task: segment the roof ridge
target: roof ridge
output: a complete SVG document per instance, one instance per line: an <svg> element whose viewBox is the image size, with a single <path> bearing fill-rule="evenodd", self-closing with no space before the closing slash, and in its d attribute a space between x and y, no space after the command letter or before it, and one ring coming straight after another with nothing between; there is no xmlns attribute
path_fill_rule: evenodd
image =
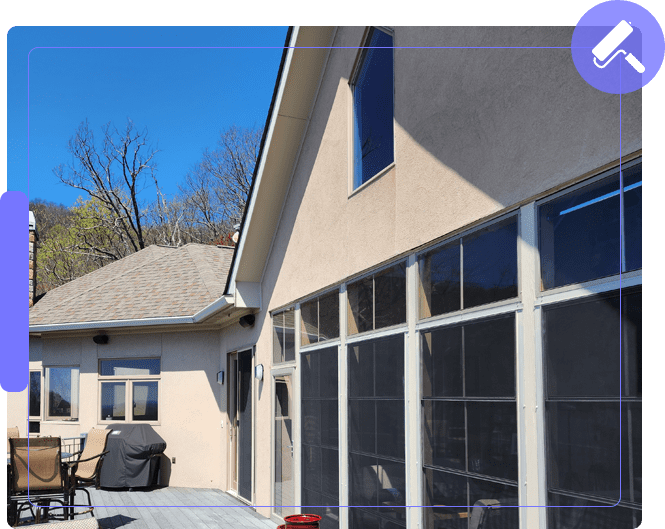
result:
<svg viewBox="0 0 665 529"><path fill-rule="evenodd" d="M113 281L115 281L119 278L142 267L147 264L151 263L165 257L165 254L161 254L142 262L136 266L128 269L121 273L112 276L104 282L94 285L73 295L63 299L52 307L51 310L55 310L62 305L93 290L96 290ZM148 250L156 245L151 245L144 249L133 253L104 267L100 268L93 272L80 277L66 284L68 286L79 279L87 277L95 272L100 271L107 267L137 255L142 251Z"/></svg>
<svg viewBox="0 0 665 529"><path fill-rule="evenodd" d="M214 272L208 267L203 267L203 265L197 257L190 251L193 247L203 247L202 250L206 247L216 250L223 250L215 245L210 245L195 243L188 243L182 247L187 249L187 253L194 263L198 274L200 278L211 297L216 299L219 298L209 283L209 281L215 281ZM190 244L192 248L187 248ZM224 252L218 252L221 254Z"/></svg>

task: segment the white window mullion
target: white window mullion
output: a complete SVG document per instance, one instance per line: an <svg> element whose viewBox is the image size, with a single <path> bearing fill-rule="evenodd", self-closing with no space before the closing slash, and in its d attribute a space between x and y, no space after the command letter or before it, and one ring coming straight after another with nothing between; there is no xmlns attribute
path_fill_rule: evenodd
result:
<svg viewBox="0 0 665 529"><path fill-rule="evenodd" d="M539 335L536 331L536 314L535 310L536 286L540 284L538 276L538 264L536 206L533 202L521 208L518 244L518 261L522 310L517 312L516 318L517 340L517 358L516 367L518 420L519 468L518 475L519 505L524 506L545 505L544 472L539 472L544 466L544 439L539 423L539 416L542 412L542 375L537 367L538 361L537 356ZM544 529L544 517L539 515L545 509L520 509L520 528L525 529L537 528Z"/></svg>
<svg viewBox="0 0 665 529"><path fill-rule="evenodd" d="M417 273L418 261L414 253L408 257L406 272L407 302L407 319L408 331L405 336L405 441L406 505L423 505L422 485L421 436L420 391L420 351L416 329L418 300L418 277ZM407 507L406 519L408 528L421 528L423 519L423 508Z"/></svg>
<svg viewBox="0 0 665 529"><path fill-rule="evenodd" d="M338 440L339 446L339 486L338 490L339 498L339 505L344 506L349 505L349 473L348 464L349 460L348 445L348 430L349 426L348 415L348 356L346 348L347 326L348 318L347 314L348 308L346 284L342 284L339 295L340 317L340 343L338 351L338 370L339 412L338 416L339 434ZM349 508L339 508L339 528L345 528L349 526Z"/></svg>

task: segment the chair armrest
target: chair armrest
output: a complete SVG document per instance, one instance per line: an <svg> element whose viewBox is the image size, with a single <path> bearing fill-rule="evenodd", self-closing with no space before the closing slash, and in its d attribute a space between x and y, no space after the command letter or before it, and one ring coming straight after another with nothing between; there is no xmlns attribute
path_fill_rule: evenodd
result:
<svg viewBox="0 0 665 529"><path fill-rule="evenodd" d="M66 462L66 464L70 466L70 468L77 465L82 462L85 462L93 460L102 457L108 453L110 452L108 450L89 458L84 459L80 459L76 461L72 462Z"/></svg>

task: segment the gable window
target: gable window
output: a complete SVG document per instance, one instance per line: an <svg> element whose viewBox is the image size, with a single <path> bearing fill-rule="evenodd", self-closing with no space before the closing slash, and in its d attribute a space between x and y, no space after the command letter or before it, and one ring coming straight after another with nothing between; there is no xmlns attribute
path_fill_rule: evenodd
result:
<svg viewBox="0 0 665 529"><path fill-rule="evenodd" d="M45 420L60 420L77 421L79 410L79 367L75 366L59 367L46 367L46 391L47 399L45 413Z"/></svg>
<svg viewBox="0 0 665 529"><path fill-rule="evenodd" d="M273 364L295 361L295 310L291 308L282 312L273 315L272 319L273 327Z"/></svg>
<svg viewBox="0 0 665 529"><path fill-rule="evenodd" d="M104 421L159 421L158 408L159 380L161 373L161 362L159 358L145 358L143 359L116 359L100 360L99 368L100 378L100 418Z"/></svg>
<svg viewBox="0 0 665 529"><path fill-rule="evenodd" d="M394 81L393 76L393 36L376 28L371 28L367 37L352 84L353 100L354 139L353 148L354 174L354 189L360 186L384 169L394 161L393 124Z"/></svg>

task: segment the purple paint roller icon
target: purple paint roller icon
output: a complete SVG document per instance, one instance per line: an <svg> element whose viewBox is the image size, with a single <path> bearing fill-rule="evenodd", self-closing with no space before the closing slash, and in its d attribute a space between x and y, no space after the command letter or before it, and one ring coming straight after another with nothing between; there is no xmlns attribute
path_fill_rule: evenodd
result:
<svg viewBox="0 0 665 529"><path fill-rule="evenodd" d="M624 20L617 24L603 40L593 48L592 52L594 56L593 62L599 68L605 68L620 52L627 56L625 58L634 69L641 74L645 72L645 68L642 64L632 53L628 53L622 49L615 49L633 32L634 28L627 22ZM617 50L608 61L602 65L597 63L596 59L602 62L615 50Z"/></svg>

